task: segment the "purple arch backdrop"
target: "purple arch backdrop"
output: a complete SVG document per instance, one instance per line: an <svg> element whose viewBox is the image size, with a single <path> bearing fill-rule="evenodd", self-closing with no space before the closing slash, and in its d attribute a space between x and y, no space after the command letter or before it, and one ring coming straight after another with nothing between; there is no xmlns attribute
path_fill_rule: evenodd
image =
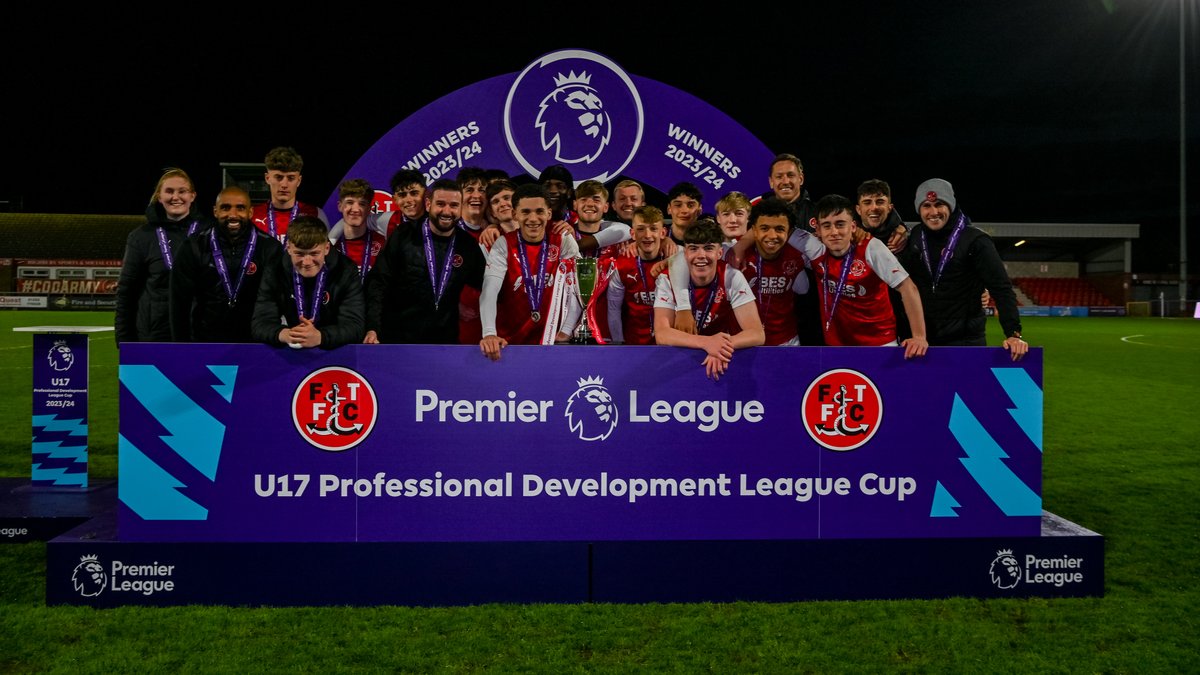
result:
<svg viewBox="0 0 1200 675"><path fill-rule="evenodd" d="M581 50L559 50L538 58L521 72L497 76L460 89L437 100L400 122L379 140L350 169L343 178L364 178L386 194L391 176L403 166L423 172L427 183L442 177L454 178L462 166L501 169L514 176L536 176L543 167L560 162L568 167L577 183L591 178L606 182L621 174L664 192L681 180L695 183L705 195L704 206L710 209L723 194L736 189L751 195L761 191L773 153L744 127L712 105L663 83L629 74L602 54ZM332 221L337 221L336 189L324 206Z"/></svg>

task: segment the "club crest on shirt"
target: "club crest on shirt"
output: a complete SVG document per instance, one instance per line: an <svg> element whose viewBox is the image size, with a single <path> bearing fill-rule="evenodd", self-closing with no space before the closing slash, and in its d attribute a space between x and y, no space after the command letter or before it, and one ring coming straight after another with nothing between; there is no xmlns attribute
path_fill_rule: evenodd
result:
<svg viewBox="0 0 1200 675"><path fill-rule="evenodd" d="M246 269L246 273L248 276L253 275L257 272L257 265L252 260L248 265Z"/></svg>
<svg viewBox="0 0 1200 675"><path fill-rule="evenodd" d="M557 245L550 245L548 248L547 257L549 261L553 262L559 260L560 250Z"/></svg>
<svg viewBox="0 0 1200 675"><path fill-rule="evenodd" d="M866 276L868 269L865 261L858 259L853 260L849 274L851 277L860 278Z"/></svg>
<svg viewBox="0 0 1200 675"><path fill-rule="evenodd" d="M788 260L784 262L783 268L785 275L791 275L796 274L799 270L799 263L794 260Z"/></svg>
<svg viewBox="0 0 1200 675"><path fill-rule="evenodd" d="M462 255L457 253L453 257L451 263L452 267L457 268L461 267L464 261Z"/></svg>

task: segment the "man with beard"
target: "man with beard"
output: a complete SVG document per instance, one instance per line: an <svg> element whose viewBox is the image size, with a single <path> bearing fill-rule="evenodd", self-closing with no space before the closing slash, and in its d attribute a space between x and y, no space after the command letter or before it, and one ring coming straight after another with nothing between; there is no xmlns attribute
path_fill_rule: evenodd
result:
<svg viewBox="0 0 1200 675"><path fill-rule="evenodd" d="M488 256L480 303L483 331L480 347L483 354L492 360L498 360L502 349L509 344L542 344L566 341L574 330L582 309L572 295L561 298L560 277L571 272L560 268L559 261L578 257L578 248L574 238L549 229L552 213L542 185L521 185L514 193L512 200L519 229L506 234L493 245ZM555 320L561 309L562 320Z"/></svg>
<svg viewBox="0 0 1200 675"><path fill-rule="evenodd" d="M267 170L264 177L270 191L270 200L266 203L254 207L253 216L256 227L280 241L285 243L289 223L301 216L310 216L318 218L329 229L325 214L315 206L300 202L297 197L297 192L302 180L303 158L291 147L277 147L268 152L264 160Z"/></svg>
<svg viewBox="0 0 1200 675"><path fill-rule="evenodd" d="M275 239L261 235L252 222L250 196L239 186L229 186L218 195L214 208L217 225L209 230L189 237L179 249L170 280L170 312L172 339L179 342L252 342L251 323L255 302L265 271L279 264L283 249Z"/></svg>
<svg viewBox="0 0 1200 675"><path fill-rule="evenodd" d="M287 345L296 349L319 347L330 350L342 345L361 341L364 334L364 304L362 287L354 264L338 251L332 249L324 223L313 217L301 216L290 224L286 252L279 263L271 266L260 286L252 322L253 339L275 346Z"/></svg>
<svg viewBox="0 0 1200 675"><path fill-rule="evenodd" d="M389 239L368 279L366 290L367 306L367 332L363 343L454 344L459 342L459 295L465 285L477 289L481 286L485 261L482 251L473 238L457 226L461 214L462 194L456 181L441 178L428 188L424 211L428 214L422 223L397 230Z"/></svg>
<svg viewBox="0 0 1200 675"><path fill-rule="evenodd" d="M918 186L914 202L921 220L898 258L919 290L929 345L986 346L986 317L980 302L981 295L986 288L996 302L997 312L1005 337L1002 345L1016 362L1028 352L1028 345L1022 338L1016 299L1010 280L993 242L987 234L975 228L957 205L953 187L945 180L932 178Z"/></svg>

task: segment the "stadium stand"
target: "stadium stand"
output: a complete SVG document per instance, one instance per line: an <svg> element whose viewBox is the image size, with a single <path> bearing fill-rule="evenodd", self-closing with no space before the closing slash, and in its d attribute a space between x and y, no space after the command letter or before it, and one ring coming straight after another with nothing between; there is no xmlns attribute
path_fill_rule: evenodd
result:
<svg viewBox="0 0 1200 675"><path fill-rule="evenodd" d="M1017 277L1012 280L1036 305L1045 306L1112 306L1114 303L1085 279L1075 278Z"/></svg>

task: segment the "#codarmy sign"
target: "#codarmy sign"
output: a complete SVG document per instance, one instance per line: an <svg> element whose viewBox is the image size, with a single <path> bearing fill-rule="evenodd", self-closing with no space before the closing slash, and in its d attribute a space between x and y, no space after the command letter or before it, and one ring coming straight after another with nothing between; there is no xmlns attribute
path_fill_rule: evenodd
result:
<svg viewBox="0 0 1200 675"><path fill-rule="evenodd" d="M729 372L716 383L705 378L697 351L663 347L509 347L495 364L468 346L354 345L331 351L273 349L265 345L133 344L122 347L119 457L120 539L144 541L575 541L1037 536L1041 512L1042 378L1040 349L1015 365L1000 348L935 348L924 358L905 362L900 348L758 348L737 352Z"/></svg>
<svg viewBox="0 0 1200 675"><path fill-rule="evenodd" d="M463 166L502 170L513 176L538 176L545 167L560 163L570 171L576 183L591 179L606 182L623 175L664 192L680 181L692 182L703 192L708 209L725 193L735 190L754 195L763 189L773 153L744 127L708 103L671 86L626 72L608 57L591 51L573 49L552 52L527 65L521 72L497 76L460 89L429 104L395 126L352 166L344 178L365 178L377 189L376 205L383 211L391 210L390 178L403 167L421 172L427 184L440 178L454 178ZM336 220L336 189L325 204L325 211Z"/></svg>

